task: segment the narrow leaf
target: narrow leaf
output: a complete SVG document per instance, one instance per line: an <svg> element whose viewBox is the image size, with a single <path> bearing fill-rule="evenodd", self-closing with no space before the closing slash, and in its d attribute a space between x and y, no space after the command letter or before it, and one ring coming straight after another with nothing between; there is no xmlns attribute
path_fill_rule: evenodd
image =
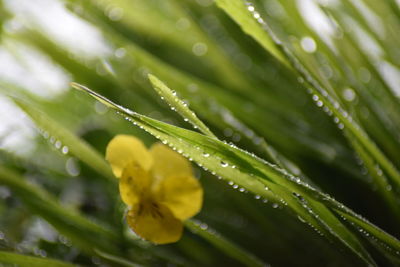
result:
<svg viewBox="0 0 400 267"><path fill-rule="evenodd" d="M98 171L106 177L110 179L114 179L114 177L109 166L101 155L82 139L78 137L60 124L47 115L43 113L22 101L15 98L13 100L36 124L38 128L47 131L51 135L68 147L70 153L77 156L81 160L94 169Z"/></svg>
<svg viewBox="0 0 400 267"><path fill-rule="evenodd" d="M247 251L228 240L212 229L207 225L198 221L189 220L185 222L185 226L194 233L199 235L205 239L226 254L240 262L245 266L254 267L267 266L262 261Z"/></svg>
<svg viewBox="0 0 400 267"><path fill-rule="evenodd" d="M20 267L41 267L45 266L62 267L69 267L78 266L73 264L53 259L36 257L32 256L24 255L10 252L0 251L0 263L3 263L12 265L16 265Z"/></svg>
<svg viewBox="0 0 400 267"><path fill-rule="evenodd" d="M33 213L39 215L47 221L62 234L73 241L78 246L83 250L93 253L93 249L97 247L109 251L115 251L114 245L118 244L118 240L116 234L82 216L72 209L68 209L60 205L56 199L40 188L28 183L15 172L0 165L0 184L7 186L14 192Z"/></svg>
<svg viewBox="0 0 400 267"><path fill-rule="evenodd" d="M74 86L89 93L90 95L106 104L117 111L128 120L139 126L176 150L183 152L185 156L190 157L200 165L227 180L237 184L255 194L273 201L280 202L286 202L292 197L292 193L303 194L318 201L322 198L331 202L331 206L340 207L344 210L348 210L341 204L336 202L329 197L301 181L300 179L288 174L283 171L251 154L233 146L197 133L176 127L150 118L139 114L116 104L102 96L81 85L74 84ZM342 244L351 249L358 256L370 265L375 265L375 264L358 240L349 232L335 232L333 235L344 241ZM296 208L296 212L305 219L309 217L309 211ZM338 223L337 220L333 222L329 217L321 219L322 226L331 223ZM274 192L273 187L277 188L275 183L285 190L278 192ZM326 230L332 231L335 227L328 225ZM324 215L315 210L319 218ZM311 225L316 225L310 220ZM351 241L346 240L351 236ZM318 228L323 229L320 224ZM354 216L354 213L348 212Z"/></svg>
<svg viewBox="0 0 400 267"><path fill-rule="evenodd" d="M195 129L198 129L205 134L211 137L216 137L201 120L199 120L195 113L188 108L187 104L177 97L176 98L176 93L169 88L161 81L157 77L153 75L149 74L148 77L154 88L164 101L166 101L171 108L177 112L183 117L185 121L187 121L191 123Z"/></svg>

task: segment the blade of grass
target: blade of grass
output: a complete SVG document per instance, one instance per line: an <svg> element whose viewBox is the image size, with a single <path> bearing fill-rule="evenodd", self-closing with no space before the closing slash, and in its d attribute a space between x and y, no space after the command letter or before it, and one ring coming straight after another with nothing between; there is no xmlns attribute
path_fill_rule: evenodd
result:
<svg viewBox="0 0 400 267"><path fill-rule="evenodd" d="M220 177L231 181L264 198L271 199L275 201L284 202L292 198L293 192L298 192L319 201L321 197L333 202L336 206L345 209L344 205L336 203L329 197L306 184L302 183L300 179L292 176L280 169L258 158L254 155L250 154L231 145L226 144L220 141L152 119L127 109L116 104L89 89L77 84L72 84L75 88L85 91L98 100L114 109L128 120L132 122L153 135L184 155L191 158L201 166L216 173ZM362 244L356 247L348 244L359 241L354 237L353 241L342 243L353 252L361 259L373 265L375 264L367 252L363 249ZM286 190L281 192L281 195L277 194L270 189L275 183ZM315 224L310 220L311 225L325 232L335 228L330 227L326 229L321 225ZM309 207L308 211L297 209L301 216L305 218L309 217ZM340 232L336 234L343 240L347 238L347 234ZM324 223L331 222L329 218L323 218ZM320 217L319 211L314 211Z"/></svg>
<svg viewBox="0 0 400 267"><path fill-rule="evenodd" d="M267 35L274 41L275 47L279 49L286 59L290 63L290 67L296 74L300 76L301 81L313 96L313 99L320 100L323 106L327 108L326 110L332 112L336 119L339 128L349 133L345 135L350 143L359 143L381 167L396 188L400 188L400 174L393 164L369 137L366 132L362 129L340 105L318 82L292 53L277 37L266 22L263 19L254 25L260 30L250 32L251 36L258 41L262 36ZM230 1L222 0L217 0L217 4L232 17L237 21L241 22L240 18L249 16L249 14L259 14L251 2L242 0L234 0ZM390 196L394 201L397 201L397 197L393 192L389 192ZM394 212L400 221L400 215L397 209ZM237 8L232 13L232 6ZM270 53L274 55L274 49ZM256 22L256 18L252 19Z"/></svg>
<svg viewBox="0 0 400 267"><path fill-rule="evenodd" d="M62 267L72 267L77 266L77 265L57 260L48 258L43 258L26 255L19 254L10 252L0 251L0 263L15 265L22 267L41 267L45 266Z"/></svg>
<svg viewBox="0 0 400 267"><path fill-rule="evenodd" d="M177 97L175 92L170 89L161 81L157 77L153 75L149 74L149 79L153 86L153 87L163 100L165 100L170 106L170 107L183 117L185 121L187 121L191 123L195 129L199 129L203 133L211 137L217 138L215 136L203 122L199 120L195 113L189 109L185 103Z"/></svg>
<svg viewBox="0 0 400 267"><path fill-rule="evenodd" d="M219 234L214 230L210 228L207 225L196 220L187 220L184 225L192 232L202 237L229 256L236 260L240 262L245 266L253 267L260 266L266 266L266 264L256 257L235 244Z"/></svg>
<svg viewBox="0 0 400 267"><path fill-rule="evenodd" d="M56 139L61 141L63 144L69 148L69 153L75 155L89 166L96 170L100 173L105 177L111 180L115 179L108 164L106 162L103 156L102 156L88 144L83 140L72 133L67 129L63 126L44 113L43 113L24 102L14 97L13 100L36 124L39 129L43 129Z"/></svg>
<svg viewBox="0 0 400 267"><path fill-rule="evenodd" d="M116 251L116 246L119 242L118 237L110 230L82 216L72 209L68 209L60 205L57 200L42 189L27 182L15 172L0 165L0 184L7 186L14 192L33 213L37 214L53 225L53 227L68 238L83 250L93 254L93 248L100 248L112 252Z"/></svg>

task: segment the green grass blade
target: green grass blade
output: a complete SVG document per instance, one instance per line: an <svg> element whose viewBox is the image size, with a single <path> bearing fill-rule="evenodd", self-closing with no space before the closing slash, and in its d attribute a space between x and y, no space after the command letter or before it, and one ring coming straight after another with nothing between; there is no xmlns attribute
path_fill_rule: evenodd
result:
<svg viewBox="0 0 400 267"><path fill-rule="evenodd" d="M314 100L321 101L322 106L326 107L327 112L332 112L338 127L346 132L345 136L350 143L359 143L365 149L381 168L396 188L400 188L400 174L394 165L371 139L363 129L352 118L347 111L343 109L333 96L329 95L328 91L323 88L319 83L292 53L275 35L269 26L264 20L256 22L256 18L253 18L255 24L253 25L260 30L248 32L255 40L259 41L261 37L269 35L284 56L288 61L293 70L301 77L302 83L307 87L312 95ZM244 23L239 19L246 16L245 12L254 14L256 13L254 5L247 1L239 0L226 1L224 0L216 0L230 16L237 18L234 20ZM388 192L395 201L398 197L392 192ZM232 12L232 7L243 10L240 12ZM381 182L378 186L385 183ZM263 46L269 51L267 47ZM249 7L252 7L250 11ZM382 190L386 190L384 187Z"/></svg>
<svg viewBox="0 0 400 267"><path fill-rule="evenodd" d="M222 178L238 185L263 198L278 202L288 203L293 196L293 193L307 195L319 202L319 197L323 194L310 186L301 182L301 180L288 174L272 165L236 147L203 135L164 123L139 114L116 104L104 97L83 86L77 84L73 84L75 88L85 91L98 100L119 112L124 117L164 142L185 156L190 157L201 166L206 169L211 171ZM334 232L334 236L344 241L343 245L352 250L356 255L369 264L376 265L351 232L340 232ZM332 224L333 222L330 217L323 218L324 214L314 210L320 218L319 223L314 223L315 219L309 219L309 223L316 228L324 232L329 232L334 231L335 227L327 224ZM311 208L307 207L303 209L299 208L292 204L297 214L303 218L310 218L309 212ZM351 235L351 243L346 239ZM350 245L353 243L358 245L356 246ZM335 223L339 223L336 219Z"/></svg>
<svg viewBox="0 0 400 267"><path fill-rule="evenodd" d="M97 249L95 249L95 252L101 257L111 262L118 264L118 266L135 267L140 267L143 266L138 264L127 260L125 258L113 255L101 250Z"/></svg>
<svg viewBox="0 0 400 267"><path fill-rule="evenodd" d="M229 256L235 259L240 262L245 266L254 267L266 266L266 264L256 257L230 241L216 232L215 230L211 229L205 224L198 221L189 220L185 222L185 226L191 231L196 234L202 237Z"/></svg>
<svg viewBox="0 0 400 267"><path fill-rule="evenodd" d="M157 77L153 75L149 74L149 79L154 88L163 100L167 102L170 107L183 117L185 121L187 121L191 123L195 129L199 129L203 133L208 136L216 138L215 136L209 129L197 116L194 112L189 109L187 105L180 99L176 96L176 92L173 91L169 88L161 81Z"/></svg>
<svg viewBox="0 0 400 267"><path fill-rule="evenodd" d="M40 216L50 223L57 230L68 238L83 250L92 254L94 248L100 248L110 252L115 251L115 247L118 243L117 235L108 229L82 216L72 209L68 209L60 205L57 200L42 189L28 183L15 172L0 165L0 184L7 186L15 193L32 212Z"/></svg>
<svg viewBox="0 0 400 267"><path fill-rule="evenodd" d="M78 137L46 114L42 112L22 101L14 98L14 102L32 119L39 129L45 130L52 136L61 141L64 145L68 147L70 153L78 158L98 172L102 174L103 176L113 180L114 177L109 166L106 162L103 156L101 155L88 144L83 140Z"/></svg>
<svg viewBox="0 0 400 267"><path fill-rule="evenodd" d="M16 265L20 267L41 267L45 266L60 267L71 267L78 266L73 264L53 259L36 257L32 256L24 255L10 252L0 251L0 263Z"/></svg>
<svg viewBox="0 0 400 267"><path fill-rule="evenodd" d="M281 62L288 66L288 61L279 49L275 45L273 40L269 36L265 34L263 29L259 27L259 23L258 21L262 20L259 13L257 16L255 13L251 13L245 9L244 1L240 0L217 0L216 4L228 14L234 20L241 26L243 31L251 36L265 48L269 52Z"/></svg>

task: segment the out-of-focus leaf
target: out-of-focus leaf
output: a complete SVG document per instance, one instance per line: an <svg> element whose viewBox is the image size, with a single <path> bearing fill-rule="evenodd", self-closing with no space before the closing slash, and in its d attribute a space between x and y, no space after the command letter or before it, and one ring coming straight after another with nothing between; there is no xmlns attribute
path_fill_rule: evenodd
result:
<svg viewBox="0 0 400 267"><path fill-rule="evenodd" d="M72 267L77 266L77 265L53 259L47 258L43 258L25 255L10 252L0 251L0 263L16 265L22 267L41 267L45 266L64 267Z"/></svg>

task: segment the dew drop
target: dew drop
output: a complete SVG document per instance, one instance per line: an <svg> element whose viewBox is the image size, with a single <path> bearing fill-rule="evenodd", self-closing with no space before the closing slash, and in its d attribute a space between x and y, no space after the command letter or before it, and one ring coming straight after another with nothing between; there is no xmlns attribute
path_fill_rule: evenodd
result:
<svg viewBox="0 0 400 267"><path fill-rule="evenodd" d="M206 223L202 223L198 226L203 230L207 230L208 229L208 225Z"/></svg>
<svg viewBox="0 0 400 267"><path fill-rule="evenodd" d="M62 148L62 152L63 154L67 154L69 152L69 148L67 146L63 146Z"/></svg>
<svg viewBox="0 0 400 267"><path fill-rule="evenodd" d="M119 58L123 58L126 54L126 49L121 47L121 48L116 49L114 53L115 57Z"/></svg>
<svg viewBox="0 0 400 267"><path fill-rule="evenodd" d="M228 166L229 164L223 161L220 162L222 168L223 166L224 168Z"/></svg>
<svg viewBox="0 0 400 267"><path fill-rule="evenodd" d="M346 101L351 102L355 99L356 95L353 89L349 88L345 88L347 89L344 89L342 93L343 97Z"/></svg>
<svg viewBox="0 0 400 267"><path fill-rule="evenodd" d="M313 38L306 36L301 39L301 46L305 52L310 53L314 53L316 51L317 47L316 43Z"/></svg>
<svg viewBox="0 0 400 267"><path fill-rule="evenodd" d="M60 149L62 145L61 141L57 140L59 141L56 141L55 146L57 149Z"/></svg>
<svg viewBox="0 0 400 267"><path fill-rule="evenodd" d="M305 219L303 218L299 215L297 217L302 223L306 223Z"/></svg>
<svg viewBox="0 0 400 267"><path fill-rule="evenodd" d="M201 42L197 42L199 43L195 43L192 48L192 52L197 56L202 56L206 54L208 50L208 46L205 44Z"/></svg>
<svg viewBox="0 0 400 267"><path fill-rule="evenodd" d="M118 7L116 7L112 8L108 13L108 16L111 20L116 21L120 20L123 16L123 9Z"/></svg>

